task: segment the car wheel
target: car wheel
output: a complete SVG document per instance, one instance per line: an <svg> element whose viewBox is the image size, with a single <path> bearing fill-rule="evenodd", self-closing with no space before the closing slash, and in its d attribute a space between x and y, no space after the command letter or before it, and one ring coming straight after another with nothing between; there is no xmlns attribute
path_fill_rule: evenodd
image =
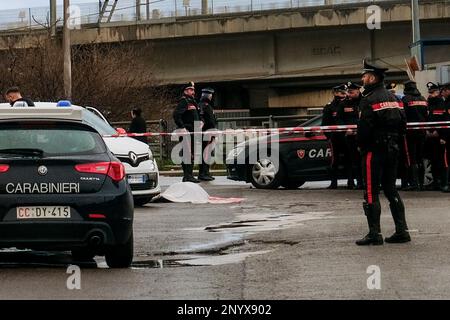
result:
<svg viewBox="0 0 450 320"><path fill-rule="evenodd" d="M96 255L96 252L93 250L89 248L82 248L78 249L74 249L71 251L72 257L73 260L78 261L89 261L93 259Z"/></svg>
<svg viewBox="0 0 450 320"><path fill-rule="evenodd" d="M433 182L433 177L431 167L431 161L428 159L424 159L424 181L423 183L425 187L428 186L430 186Z"/></svg>
<svg viewBox="0 0 450 320"><path fill-rule="evenodd" d="M284 178L284 173L282 164L277 165L269 159L261 159L251 166L250 170L251 182L253 186L259 189L275 189L279 187L281 183Z"/></svg>
<svg viewBox="0 0 450 320"><path fill-rule="evenodd" d="M105 258L107 265L111 268L127 268L131 265L133 257L133 233L131 233L130 238L123 244L115 245L108 248L105 253Z"/></svg>
<svg viewBox="0 0 450 320"><path fill-rule="evenodd" d="M152 200L152 199L151 195L150 197L139 198L134 200L134 205L137 206L143 206L148 203Z"/></svg>
<svg viewBox="0 0 450 320"><path fill-rule="evenodd" d="M290 181L292 180L287 180L282 183L282 186L287 189L297 189L306 183L302 180Z"/></svg>

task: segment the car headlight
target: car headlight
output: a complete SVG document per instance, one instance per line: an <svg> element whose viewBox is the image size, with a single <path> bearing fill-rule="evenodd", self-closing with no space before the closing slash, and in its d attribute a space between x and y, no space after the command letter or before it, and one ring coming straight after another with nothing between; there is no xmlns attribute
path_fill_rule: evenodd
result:
<svg viewBox="0 0 450 320"><path fill-rule="evenodd" d="M154 159L153 155L151 150L149 148L148 153L149 160L153 161Z"/></svg>
<svg viewBox="0 0 450 320"><path fill-rule="evenodd" d="M239 156L245 149L245 147L238 147L233 149L229 152L229 153L227 157L229 159L234 159L238 157L239 157Z"/></svg>

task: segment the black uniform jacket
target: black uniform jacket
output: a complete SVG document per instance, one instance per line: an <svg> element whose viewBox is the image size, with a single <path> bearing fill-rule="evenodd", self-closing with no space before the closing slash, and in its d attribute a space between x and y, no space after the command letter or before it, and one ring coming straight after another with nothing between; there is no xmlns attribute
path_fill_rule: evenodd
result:
<svg viewBox="0 0 450 320"><path fill-rule="evenodd" d="M198 106L194 98L188 97L183 95L173 113L173 118L178 129L184 128L191 132L195 131L194 130L194 122L200 120Z"/></svg>
<svg viewBox="0 0 450 320"><path fill-rule="evenodd" d="M357 139L358 137L358 144L362 152L365 153L369 151L373 151L378 144L381 138L390 135L396 135L401 136L405 134L406 130L406 117L403 108L403 103L398 101L394 94L386 90L383 81L375 84L365 86L360 105L360 109L361 115L358 124Z"/></svg>

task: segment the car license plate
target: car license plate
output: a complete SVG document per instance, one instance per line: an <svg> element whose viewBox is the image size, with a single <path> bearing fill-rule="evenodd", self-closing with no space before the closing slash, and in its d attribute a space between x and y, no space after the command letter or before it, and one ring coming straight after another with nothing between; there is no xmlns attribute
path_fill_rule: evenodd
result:
<svg viewBox="0 0 450 320"><path fill-rule="evenodd" d="M70 211L70 206L42 206L40 207L17 207L16 209L17 215L17 219L29 219L62 218L71 218Z"/></svg>
<svg viewBox="0 0 450 320"><path fill-rule="evenodd" d="M129 175L128 178L128 183L131 184L142 184L146 182L146 175Z"/></svg>

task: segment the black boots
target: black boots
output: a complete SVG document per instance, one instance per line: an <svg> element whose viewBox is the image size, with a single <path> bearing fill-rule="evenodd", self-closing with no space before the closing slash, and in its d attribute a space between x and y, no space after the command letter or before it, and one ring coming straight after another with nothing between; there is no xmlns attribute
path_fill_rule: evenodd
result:
<svg viewBox="0 0 450 320"><path fill-rule="evenodd" d="M449 169L447 168L448 169L443 169L443 171L441 175L440 188L441 191L446 193L450 192L448 183L449 173Z"/></svg>
<svg viewBox="0 0 450 320"><path fill-rule="evenodd" d="M210 165L204 163L199 165L199 173L198 180L203 181L212 181L216 179L210 175L209 169Z"/></svg>
<svg viewBox="0 0 450 320"><path fill-rule="evenodd" d="M401 199L396 196L390 204L390 208L394 221L396 229L395 233L390 237L386 237L385 240L388 243L403 243L411 241L411 238L409 234L405 216L405 211L403 203Z"/></svg>
<svg viewBox="0 0 450 320"><path fill-rule="evenodd" d="M182 182L188 182L199 183L200 181L196 179L193 175L193 165L191 164L182 164L183 173L183 177Z"/></svg>
<svg viewBox="0 0 450 320"><path fill-rule="evenodd" d="M409 171L409 177L408 182L409 180L409 186L405 187L407 188L402 188L402 190L407 191L421 191L420 186L419 173L419 169L418 165L411 165L411 166L408 171Z"/></svg>
<svg viewBox="0 0 450 320"><path fill-rule="evenodd" d="M363 206L365 214L367 218L369 229L369 233L365 237L361 239L356 241L356 244L360 246L375 245L383 245L383 238L381 234L380 222L381 208L379 203L371 204L364 203Z"/></svg>
<svg viewBox="0 0 450 320"><path fill-rule="evenodd" d="M395 232L392 236L388 237L385 238L386 243L403 243L410 242L411 240L411 238L408 232L404 231L406 232L400 233Z"/></svg>

